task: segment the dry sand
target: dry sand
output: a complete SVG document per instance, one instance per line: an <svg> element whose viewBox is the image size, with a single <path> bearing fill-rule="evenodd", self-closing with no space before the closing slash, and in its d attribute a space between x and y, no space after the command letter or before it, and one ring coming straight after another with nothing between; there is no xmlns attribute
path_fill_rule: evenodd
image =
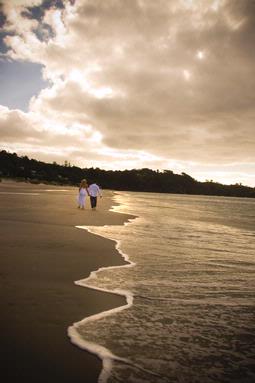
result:
<svg viewBox="0 0 255 383"><path fill-rule="evenodd" d="M96 382L101 368L101 361L94 356L72 345L67 335L67 327L87 316L124 304L125 299L117 295L103 293L74 285L74 281L88 276L91 271L103 266L122 264L123 260L115 249L115 242L93 235L83 230L75 228L75 225L100 225L109 224L120 225L132 217L108 211L112 204L113 191L104 191L104 197L98 201L98 211L92 211L87 200L86 210L78 210L76 206L77 189L70 187L60 187L45 185L35 185L4 180L0 185L1 227L1 255L0 260L1 296L1 363L3 367L2 374L6 376L6 381L14 383L20 381L32 382L91 383Z"/></svg>

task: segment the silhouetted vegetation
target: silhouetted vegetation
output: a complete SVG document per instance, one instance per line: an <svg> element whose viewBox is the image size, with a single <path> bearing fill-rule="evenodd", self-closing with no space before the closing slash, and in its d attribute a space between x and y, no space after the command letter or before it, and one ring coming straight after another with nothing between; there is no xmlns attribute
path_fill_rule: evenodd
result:
<svg viewBox="0 0 255 383"><path fill-rule="evenodd" d="M14 178L18 180L36 183L49 183L57 185L78 185L81 179L85 178L89 181L95 180L102 188L107 189L130 191L143 191L150 192L173 193L211 195L244 197L255 197L255 188L244 186L240 184L226 185L211 181L201 182L197 181L186 173L176 174L170 170L156 171L146 168L120 171L104 170L97 168L86 168L82 169L76 166L71 166L70 162L65 161L64 165L60 165L54 162L52 164L30 159L26 156L19 156L15 153L9 153L5 151L0 151L0 176L5 177Z"/></svg>

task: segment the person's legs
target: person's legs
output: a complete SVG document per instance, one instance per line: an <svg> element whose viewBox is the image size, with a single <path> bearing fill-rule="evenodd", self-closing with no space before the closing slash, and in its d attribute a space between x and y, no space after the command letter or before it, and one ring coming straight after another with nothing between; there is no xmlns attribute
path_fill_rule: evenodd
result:
<svg viewBox="0 0 255 383"><path fill-rule="evenodd" d="M80 209L85 209L85 196L81 196L79 200L79 205Z"/></svg>
<svg viewBox="0 0 255 383"><path fill-rule="evenodd" d="M97 197L90 196L91 208L94 209L96 208L97 202Z"/></svg>

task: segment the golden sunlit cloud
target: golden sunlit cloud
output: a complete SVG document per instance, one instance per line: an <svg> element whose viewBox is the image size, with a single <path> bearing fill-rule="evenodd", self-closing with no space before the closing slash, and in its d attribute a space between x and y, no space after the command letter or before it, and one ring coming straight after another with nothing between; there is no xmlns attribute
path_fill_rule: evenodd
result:
<svg viewBox="0 0 255 383"><path fill-rule="evenodd" d="M68 76L71 81L74 81L78 83L82 86L86 88L89 86L84 73L78 69L72 69L70 72L69 76Z"/></svg>
<svg viewBox="0 0 255 383"><path fill-rule="evenodd" d="M89 80L88 81L89 76L89 72L84 72L77 69L72 69L68 77L68 79L77 83L82 89L90 94L96 98L101 99L106 98L110 98L114 96L114 92L112 88L108 86L97 87L93 86Z"/></svg>
<svg viewBox="0 0 255 383"><path fill-rule="evenodd" d="M90 92L92 94L98 99L109 98L113 97L114 92L113 91L111 87L102 87L95 89L91 89Z"/></svg>

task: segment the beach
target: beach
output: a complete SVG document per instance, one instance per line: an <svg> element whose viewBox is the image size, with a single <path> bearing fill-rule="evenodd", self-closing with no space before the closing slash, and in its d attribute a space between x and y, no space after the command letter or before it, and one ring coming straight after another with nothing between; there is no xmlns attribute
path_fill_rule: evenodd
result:
<svg viewBox="0 0 255 383"><path fill-rule="evenodd" d="M29 381L49 382L97 382L101 371L100 381L110 383L124 382L135 383L202 382L209 383L253 383L255 376L253 360L255 339L254 316L254 273L255 269L254 256L254 200L249 199L167 194L104 191L96 211L91 210L88 200L84 211L76 208L77 188L60 186L38 185L5 181L0 184L1 216L1 320L2 338L1 357L7 382ZM113 291L121 295L106 292Z"/></svg>
<svg viewBox="0 0 255 383"><path fill-rule="evenodd" d="M87 200L85 210L78 209L76 204L77 188L71 187L24 183L3 180L0 184L1 224L1 316L2 341L1 348L2 373L8 382L17 382L21 380L43 382L49 381L60 382L96 382L101 369L101 361L95 356L84 351L73 345L67 335L67 328L74 323L88 316L125 304L124 297L93 290L74 285L75 281L89 276L90 272L104 266L120 265L125 263L115 247L115 242L92 234L74 227L80 225L98 226L105 225L123 225L131 216L124 214L119 214L109 211L113 203L114 191L104 191L103 198L99 200L97 211L92 211Z"/></svg>

